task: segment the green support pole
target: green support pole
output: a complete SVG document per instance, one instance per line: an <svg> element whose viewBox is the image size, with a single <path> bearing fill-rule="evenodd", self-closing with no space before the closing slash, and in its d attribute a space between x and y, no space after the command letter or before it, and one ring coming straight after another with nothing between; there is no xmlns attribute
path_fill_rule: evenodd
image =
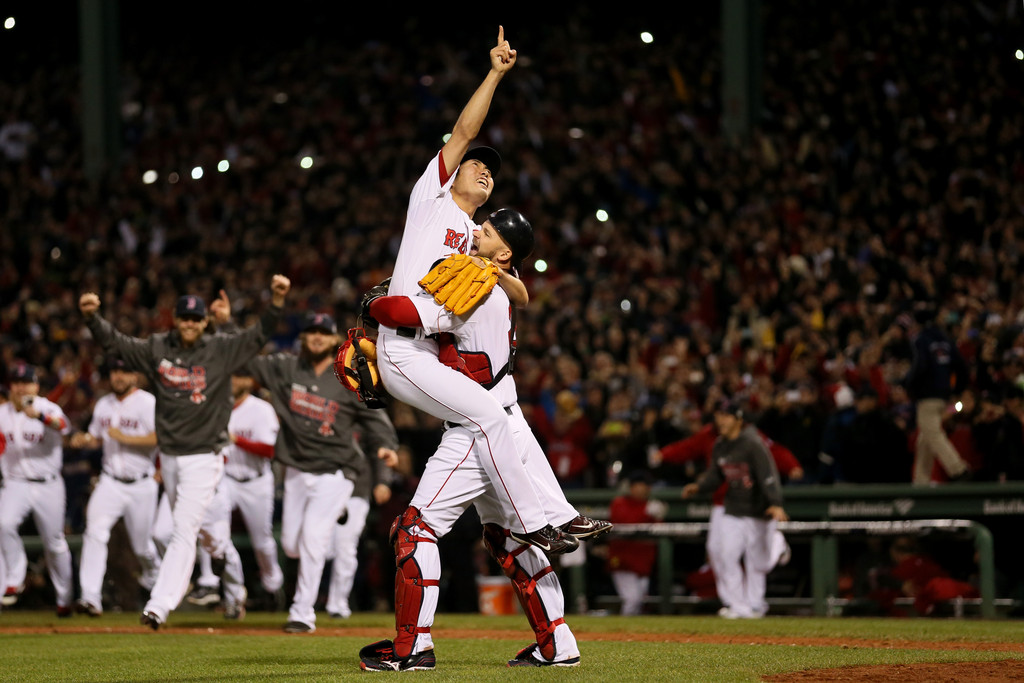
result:
<svg viewBox="0 0 1024 683"><path fill-rule="evenodd" d="M570 584L571 588L567 597L566 611L573 613L584 613L587 607L586 602L586 578L585 565L578 565L569 568Z"/></svg>
<svg viewBox="0 0 1024 683"><path fill-rule="evenodd" d="M832 616L830 602L837 592L838 568L837 539L831 535L816 534L812 537L811 544L812 579L812 594L814 605L814 612L816 616Z"/></svg>
<svg viewBox="0 0 1024 683"><path fill-rule="evenodd" d="M674 550L674 540L668 537L660 537L658 541L659 575L660 610L662 614L673 614L672 600L673 594L673 574L674 564L673 560Z"/></svg>
<svg viewBox="0 0 1024 683"><path fill-rule="evenodd" d="M992 618L996 617L994 600L995 594L995 578L993 542L991 531L983 525L976 523L972 523L971 528L973 532L975 545L978 555L979 577L979 590L981 598L981 617L986 618Z"/></svg>

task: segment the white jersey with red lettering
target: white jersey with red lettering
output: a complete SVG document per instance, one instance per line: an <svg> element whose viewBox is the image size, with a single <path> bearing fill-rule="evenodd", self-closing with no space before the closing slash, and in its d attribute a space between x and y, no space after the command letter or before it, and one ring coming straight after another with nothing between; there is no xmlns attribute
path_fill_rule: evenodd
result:
<svg viewBox="0 0 1024 683"><path fill-rule="evenodd" d="M473 231L476 227L472 216L467 215L455 202L450 193L455 174L445 177L447 170L443 169L440 151L430 162L411 192L403 235L389 287L389 295L411 296L421 290L418 283L430 270L436 261L455 253L466 254L471 244Z"/></svg>
<svg viewBox="0 0 1024 683"><path fill-rule="evenodd" d="M144 436L155 432L155 397L145 390L136 389L120 399L113 393L107 394L97 400L88 430L89 434L102 443L102 465L104 473L124 479L133 479L152 475L155 470L156 447L124 445L109 435L109 428L115 427L128 436Z"/></svg>
<svg viewBox="0 0 1024 683"><path fill-rule="evenodd" d="M396 329L381 325L378 338L378 366L383 384L392 397L445 421L465 425L471 432L480 450L483 465L514 531L531 533L549 523L528 475L519 459L507 418L506 406L476 382L439 362L437 343L420 329ZM476 224L455 202L450 193L452 177L448 177L439 153L433 158L411 193L405 228L389 290L390 295L416 296L421 290L417 282L428 273L436 260L457 253L467 253Z"/></svg>
<svg viewBox="0 0 1024 683"><path fill-rule="evenodd" d="M157 450L155 446L135 446L122 444L109 434L112 427L133 438L155 434L155 397L149 392L136 388L121 398L112 393L104 395L96 403L87 432L102 443L102 467L100 476L88 502L79 571L80 600L96 611L102 611L102 589L108 558L108 545L112 528L122 517L133 549L142 569L138 582L143 588L151 589L155 582L159 566L159 555L152 537L152 529L157 507L158 485L153 477Z"/></svg>
<svg viewBox="0 0 1024 683"><path fill-rule="evenodd" d="M33 405L45 420L29 417L17 409L12 401L0 405L0 428L6 443L0 466L4 482L0 492L0 551L3 555L6 571L6 588L23 589L27 571L27 556L17 529L28 515L32 514L44 545L44 554L50 578L54 586L58 608L70 608L73 594L72 558L64 533L66 490L62 473L63 457L62 436L70 432L70 423L60 407L45 398L33 397Z"/></svg>
<svg viewBox="0 0 1024 683"><path fill-rule="evenodd" d="M16 409L12 400L0 405L0 430L5 434L6 448L0 463L0 469L5 481L20 479L32 480L59 477L63 464L62 436L71 432L69 420L58 405L41 396L35 396L32 406L48 419L60 421L59 429L53 429L46 426L41 419L28 417L25 413Z"/></svg>

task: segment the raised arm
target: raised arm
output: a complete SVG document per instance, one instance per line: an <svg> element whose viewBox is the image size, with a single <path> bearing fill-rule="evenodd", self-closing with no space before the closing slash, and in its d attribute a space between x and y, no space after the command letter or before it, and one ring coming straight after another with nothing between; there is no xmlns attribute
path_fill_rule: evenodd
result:
<svg viewBox="0 0 1024 683"><path fill-rule="evenodd" d="M259 325L253 325L237 334L224 336L218 335L222 342L230 351L226 354L231 360L230 368L232 372L246 365L261 349L267 340L273 334L282 315L286 295L290 288L290 281L287 277L278 274L273 276L271 284L271 304L261 317Z"/></svg>
<svg viewBox="0 0 1024 683"><path fill-rule="evenodd" d="M499 26L497 45L490 50L491 68L481 84L471 97L456 122L449 139L441 150L442 158L446 169L454 170L461 162L470 144L478 135L489 110L492 98L498 84L504 76L516 63L516 52L504 37L503 27Z"/></svg>
<svg viewBox="0 0 1024 683"><path fill-rule="evenodd" d="M99 296L92 292L86 292L80 296L79 308L93 337L106 353L116 352L122 357L130 368L150 376L151 372L149 365L149 346L148 341L123 334L118 331L98 314L101 303Z"/></svg>

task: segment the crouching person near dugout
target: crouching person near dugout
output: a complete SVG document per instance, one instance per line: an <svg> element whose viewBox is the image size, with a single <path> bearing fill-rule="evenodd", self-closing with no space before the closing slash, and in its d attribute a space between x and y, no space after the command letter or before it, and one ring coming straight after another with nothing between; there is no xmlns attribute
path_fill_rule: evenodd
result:
<svg viewBox="0 0 1024 683"><path fill-rule="evenodd" d="M685 499L698 494L711 494L723 483L727 486L724 501L724 514L720 522L720 560L715 569L723 574L716 579L720 599L726 606L719 614L726 618L759 618L767 612L766 593L766 578L775 564L771 549L771 541L778 522L788 520L783 504L780 476L771 455L754 426L745 422L742 409L734 401L723 400L716 407L714 418L719 435L712 449L710 466L703 479L685 486L682 494Z"/></svg>

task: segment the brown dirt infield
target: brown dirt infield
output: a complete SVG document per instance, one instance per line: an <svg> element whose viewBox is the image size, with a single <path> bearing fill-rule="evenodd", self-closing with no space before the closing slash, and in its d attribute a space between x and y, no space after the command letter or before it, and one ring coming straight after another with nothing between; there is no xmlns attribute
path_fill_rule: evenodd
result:
<svg viewBox="0 0 1024 683"><path fill-rule="evenodd" d="M858 666L800 671L769 676L762 679L774 683L796 681L899 681L903 683L925 682L929 683L966 682L1024 681L1024 659L989 662L928 663ZM915 641L899 639L867 639L847 638L697 634L677 633L646 634L578 631L576 635L579 641L663 642L668 643L774 645L885 649L960 650L993 652L1024 653L1024 643ZM219 628L207 627L175 627L162 627L161 632L184 634L245 635L294 637L334 637L341 636L377 639L388 637L381 629L355 628L320 628L309 636L289 635L275 630L239 627L232 625ZM0 628L0 634L149 633L146 627L118 627L59 625L34 627L10 626ZM530 635L523 630L471 630L434 628L434 635L438 640L466 638L505 640L521 640Z"/></svg>

